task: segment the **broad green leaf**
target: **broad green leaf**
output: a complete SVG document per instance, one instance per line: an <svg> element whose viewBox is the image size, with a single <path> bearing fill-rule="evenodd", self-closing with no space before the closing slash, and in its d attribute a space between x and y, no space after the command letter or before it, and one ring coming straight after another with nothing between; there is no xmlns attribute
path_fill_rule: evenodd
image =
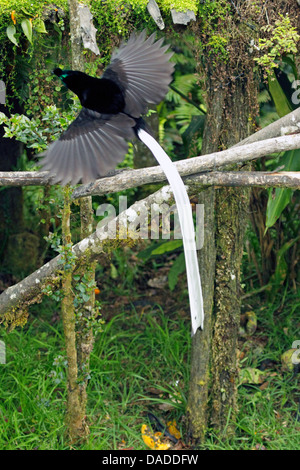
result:
<svg viewBox="0 0 300 470"><path fill-rule="evenodd" d="M16 31L16 29L14 25L9 25L6 30L8 38L9 38L11 42L17 46L19 46L18 45L17 41L15 37Z"/></svg>
<svg viewBox="0 0 300 470"><path fill-rule="evenodd" d="M275 193L271 190L269 192L269 197L267 206L266 217L266 228L265 232L274 225L276 221L280 216L282 212L289 203L293 194L293 190L286 188L276 188ZM280 160L280 164L284 166L284 171L300 171L300 148L295 150L285 152Z"/></svg>
<svg viewBox="0 0 300 470"><path fill-rule="evenodd" d="M178 281L178 278L180 274L184 272L186 268L185 261L184 253L183 252L179 254L179 255L174 262L169 272L168 276L168 280L169 288L173 291Z"/></svg>
<svg viewBox="0 0 300 470"><path fill-rule="evenodd" d="M24 14L30 17L32 16L31 13L29 13L26 9L22 7L21 10Z"/></svg>
<svg viewBox="0 0 300 470"><path fill-rule="evenodd" d="M29 19L23 19L21 23L22 28L25 35L30 43L32 44L32 25Z"/></svg>
<svg viewBox="0 0 300 470"><path fill-rule="evenodd" d="M38 18L34 21L34 28L36 32L41 33L46 33L47 35L47 30L46 30L44 21L42 19Z"/></svg>
<svg viewBox="0 0 300 470"><path fill-rule="evenodd" d="M152 255L163 254L174 250L182 246L182 240L180 239L178 240L172 240L165 243L164 243L152 251Z"/></svg>
<svg viewBox="0 0 300 470"><path fill-rule="evenodd" d="M283 283L286 277L287 273L288 266L283 253L280 254L280 256L278 252L277 257L277 262L275 271L274 276L273 278L277 286Z"/></svg>
<svg viewBox="0 0 300 470"><path fill-rule="evenodd" d="M277 219L278 219L285 208L289 203L291 199L292 191L291 189L280 188L276 188L274 194L272 190L269 193L269 197L267 206L266 215L266 230L274 225Z"/></svg>
<svg viewBox="0 0 300 470"><path fill-rule="evenodd" d="M271 95L275 105L277 113L278 113L279 117L283 117L284 116L292 111L292 109L285 94L282 89L274 73L273 76L268 78L268 83L269 91Z"/></svg>
<svg viewBox="0 0 300 470"><path fill-rule="evenodd" d="M280 159L279 164L280 166L284 165L284 171L300 171L300 149L296 149L294 150L286 151L282 156Z"/></svg>
<svg viewBox="0 0 300 470"><path fill-rule="evenodd" d="M83 293L82 296L82 298L84 302L88 302L90 298L90 295L85 293Z"/></svg>
<svg viewBox="0 0 300 470"><path fill-rule="evenodd" d="M157 246L159 246L165 243L164 241L159 241L155 242L152 242L150 246L149 246L145 249L139 252L138 257L138 258L143 260L146 261L150 258L151 258L153 250L154 250L154 245L157 249Z"/></svg>

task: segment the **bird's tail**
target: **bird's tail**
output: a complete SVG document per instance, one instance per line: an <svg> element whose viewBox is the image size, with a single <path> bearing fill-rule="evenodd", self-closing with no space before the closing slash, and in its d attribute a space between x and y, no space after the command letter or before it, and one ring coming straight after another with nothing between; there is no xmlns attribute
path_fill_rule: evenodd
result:
<svg viewBox="0 0 300 470"><path fill-rule="evenodd" d="M149 134L145 128L144 121L138 121L135 127L135 131L138 137L151 151L164 172L172 189L177 207L179 219L183 240L183 244L185 256L190 306L191 313L192 335L194 335L199 327L203 328L204 314L202 293L199 269L196 250L195 234L191 206L184 184L178 172L176 167L162 148L154 138Z"/></svg>
<svg viewBox="0 0 300 470"><path fill-rule="evenodd" d="M134 119L136 123L133 129L137 137L140 139L138 134L139 130L143 130L152 136L153 136L152 130L151 129L147 124L145 120L141 117L137 118L133 118ZM128 113L127 115L132 118Z"/></svg>

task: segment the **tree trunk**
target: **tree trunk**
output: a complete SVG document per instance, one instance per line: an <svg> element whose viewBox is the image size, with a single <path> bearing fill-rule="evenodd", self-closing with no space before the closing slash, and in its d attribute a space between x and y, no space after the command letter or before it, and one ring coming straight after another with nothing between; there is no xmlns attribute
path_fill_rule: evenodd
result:
<svg viewBox="0 0 300 470"><path fill-rule="evenodd" d="M198 203L204 204L204 244L198 255L202 286L205 318L203 331L198 331L192 341L191 370L189 389L188 408L188 434L190 442L199 443L203 442L208 422L209 413L208 406L208 397L210 385L209 379L210 375L211 349L213 321L214 286L216 258L215 235L215 189L212 187L199 194ZM204 130L202 148L202 154L208 154L217 151L222 123L222 117L224 102L224 97L222 93L217 93L215 99L209 101L209 106Z"/></svg>
<svg viewBox="0 0 300 470"><path fill-rule="evenodd" d="M72 285L72 281L74 266L74 261L72 261L72 251L70 225L70 206L71 202L70 197L70 188L67 186L64 191L64 206L62 214L62 227L64 251L64 271L62 285L63 298L61 308L67 359L67 382L68 386L67 407L65 420L66 424L66 433L71 443L75 443L86 435L85 412L81 407L80 394L78 379L77 352L76 345L75 315L74 300Z"/></svg>
<svg viewBox="0 0 300 470"><path fill-rule="evenodd" d="M90 355L93 349L94 341L93 327L89 323L93 321L97 315L95 309L95 290L93 287L90 293L90 298L83 306L79 323L78 321L77 336L77 351L78 365L80 380L79 390L80 394L80 403L82 409L85 413L87 401L87 387L90 371ZM85 197L80 199L81 231L81 240L92 234L93 230L93 218L92 197ZM81 271L81 275L87 275L86 284L95 284L95 277L96 261L91 261L88 255L84 261ZM88 433L88 428L86 425L86 430Z"/></svg>
<svg viewBox="0 0 300 470"><path fill-rule="evenodd" d="M249 189L219 188L215 189L211 188L200 195L199 201L204 201L205 223L205 244L199 254L199 260L202 277L205 312L204 330L197 333L192 343L191 373L188 406L188 428L190 441L202 442L209 422L216 431L222 434L229 432L228 417L232 423L237 411L237 345L240 315L240 268L246 224L246 215L249 202ZM249 124L253 113L250 104L256 105L256 89L251 70L246 78L231 81L235 70L216 68L213 63L207 66L207 115L203 138L202 154L204 154L230 147L247 137L251 131ZM223 169L237 170L236 165ZM209 385L208 377L212 377Z"/></svg>
<svg viewBox="0 0 300 470"><path fill-rule="evenodd" d="M214 288L215 260L216 255L214 234L215 230L215 214L214 209L215 191L213 187L199 194L198 204L204 204L204 244L198 255L202 287L204 311L205 314L203 331L199 329L192 339L191 368L190 375L189 392L187 408L188 426L188 438L190 442L194 444L203 441L207 425L208 401L208 396L210 380L210 373L209 368L211 352L212 322L212 315Z"/></svg>
<svg viewBox="0 0 300 470"><path fill-rule="evenodd" d="M215 310L215 319L212 350L212 411L211 420L215 428L220 432L227 433L231 432L231 426L227 426L228 418L233 424L237 411L237 382L238 378L237 357L237 345L241 311L240 296L241 292L240 283L240 271L245 231L247 224L247 213L249 205L250 191L246 189L221 188L216 191L216 263L214 304ZM247 79L241 80L235 83L226 95L225 109L227 114L222 123L222 145L230 147L248 136L250 132L249 119L251 112L247 90ZM252 97L255 103L256 92Z"/></svg>
<svg viewBox="0 0 300 470"><path fill-rule="evenodd" d="M89 430L86 420L86 407L87 397L86 390L89 374L89 360L93 345L93 333L92 329L88 324L91 316L94 315L94 307L95 297L93 291L88 302L81 307L79 312L77 307L77 319L81 313L80 320L77 321L77 332L75 322L74 296L72 286L72 277L73 271L65 271L63 285L64 296L62 307L67 356L68 358L68 400L66 420L67 429L67 433L71 442L80 441L88 435ZM72 68L76 70L83 70L83 58L81 48L80 23L79 19L78 4L77 0L69 0L70 25L72 60ZM91 197L80 198L81 228L82 239L91 234L93 230L93 218L92 201ZM68 252L68 246L71 245L70 222L70 199L65 198L65 204L63 229L65 249ZM85 283L94 281L95 275L95 262L91 266L82 268L82 275L89 270L88 279Z"/></svg>

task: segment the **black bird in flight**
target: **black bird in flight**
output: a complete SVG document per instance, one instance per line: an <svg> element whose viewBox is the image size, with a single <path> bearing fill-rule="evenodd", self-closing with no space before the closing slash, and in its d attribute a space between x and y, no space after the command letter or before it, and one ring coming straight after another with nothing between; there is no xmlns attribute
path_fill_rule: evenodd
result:
<svg viewBox="0 0 300 470"><path fill-rule="evenodd" d="M122 43L119 49L112 54L111 61L100 79L92 77L82 72L78 71L55 69L54 73L62 80L63 84L78 96L82 106L80 113L58 140L50 144L41 161L44 170L48 170L54 182L65 184L69 183L73 185L81 181L87 183L105 175L123 160L128 150L128 140L132 140L145 125L141 115L145 114L148 104L158 104L164 97L171 81L174 65L169 60L173 53L167 51L168 45L163 46L163 38L155 42L155 33L147 39L145 31L137 34L132 34L127 43Z"/></svg>
<svg viewBox="0 0 300 470"><path fill-rule="evenodd" d="M132 140L136 135L152 152L165 174L172 189L177 207L183 239L191 310L192 334L196 333L197 327L203 327L203 303L201 285L195 243L195 236L192 213L188 196L183 182L176 167L165 152L147 130L142 116L147 110L147 104L158 104L164 97L171 81L174 65L168 61L173 53L167 52L168 46L163 46L163 39L156 41L153 33L147 40L145 32L129 36L128 44L122 43L119 49L112 55L111 62L100 79L89 76L79 71L55 69L54 73L61 79L63 83L79 97L82 108L78 116L56 142L51 144L41 162L44 169L48 170L54 182L77 184L81 179L84 184L93 181L99 176L104 176L121 162L128 150L128 140Z"/></svg>

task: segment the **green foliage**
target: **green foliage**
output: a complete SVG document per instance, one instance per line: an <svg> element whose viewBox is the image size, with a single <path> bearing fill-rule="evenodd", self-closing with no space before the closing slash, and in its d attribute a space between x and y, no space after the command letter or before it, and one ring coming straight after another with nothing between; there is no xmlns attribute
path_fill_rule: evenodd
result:
<svg viewBox="0 0 300 470"><path fill-rule="evenodd" d="M77 113L79 108L79 100L74 100L74 105L69 112L65 112L61 113L55 106L49 106L43 111L40 118L29 118L24 115L15 114L8 118L4 113L0 113L0 124L4 124L4 128L5 132L4 137L10 138L14 138L26 144L27 148L31 148L38 152L44 151L50 143L58 138L62 132L66 129Z"/></svg>
<svg viewBox="0 0 300 470"><path fill-rule="evenodd" d="M49 0L42 2L34 0L1 0L0 7L0 37L2 45L6 35L15 46L19 46L19 40L23 34L31 45L36 38L38 38L39 34L47 33L45 23L46 17L45 12L48 7L54 10L60 7L66 12L68 9L68 0L59 0L55 1L55 4Z"/></svg>
<svg viewBox="0 0 300 470"><path fill-rule="evenodd" d="M69 106L63 106L67 96L70 97L71 93L66 93L65 88L47 68L40 68L36 71L35 67L28 75L28 87L25 93L25 101L24 106L26 114L30 116L45 120L43 116L45 113L45 109L51 111L51 106L53 107L52 112L55 113L55 104L60 107L63 107L69 111ZM79 108L78 101L74 94L72 94L73 100L77 102L77 111ZM70 100L66 103L70 104ZM76 106L73 102L73 106Z"/></svg>
<svg viewBox="0 0 300 470"><path fill-rule="evenodd" d="M280 216L287 205L291 202L292 190L283 188L275 188L275 190L269 190L269 196L266 214L266 231L275 224L276 221Z"/></svg>
<svg viewBox="0 0 300 470"><path fill-rule="evenodd" d="M14 25L9 25L7 28L7 35L11 42L17 46L18 46L18 43L15 34L16 36L16 29Z"/></svg>
<svg viewBox="0 0 300 470"><path fill-rule="evenodd" d="M151 255L161 255L175 250L178 248L182 247L182 240L180 239L178 240L171 240L163 243L158 246L152 250Z"/></svg>
<svg viewBox="0 0 300 470"><path fill-rule="evenodd" d="M288 275L289 268L288 263L286 260L289 251L300 239L300 235L298 237L290 240L284 243L276 253L276 267L274 273L271 278L272 290L269 295L269 299L273 300L276 294L281 287L285 282Z"/></svg>
<svg viewBox="0 0 300 470"><path fill-rule="evenodd" d="M99 319L100 311L100 303L97 299L92 309L86 306L87 304L94 295L96 284L94 276L90 276L94 269L90 266L86 264L85 268L85 272L82 274L75 272L72 277L74 283L73 292L74 295L73 300L74 308L76 312L76 324L80 324L80 331L83 335L87 331L93 330L94 335L101 331L103 321ZM59 263L63 272L73 271L76 263L76 257L72 249L72 243L62 244L61 238L57 232L50 232L48 237L45 237L53 250L62 255ZM56 302L60 303L63 298L63 291L58 288L54 290L52 286L48 285L41 291L48 297Z"/></svg>
<svg viewBox="0 0 300 470"><path fill-rule="evenodd" d="M279 117L282 117L292 111L292 108L276 77L274 73L273 76L269 75L268 80L268 88L276 107L276 111L277 111Z"/></svg>
<svg viewBox="0 0 300 470"><path fill-rule="evenodd" d="M115 42L114 38L116 37L116 41L118 44L120 35L124 37L129 35L127 34L134 29L144 29L148 24L153 27L153 22L147 11L146 6L149 0L130 0L130 2L125 2L122 0L107 0L106 2L92 1L91 4L91 11L94 18L94 24L98 31L98 41L100 42L102 51L108 60L112 47L114 47Z"/></svg>
<svg viewBox="0 0 300 470"><path fill-rule="evenodd" d="M37 0L1 0L0 7L0 16L7 16L11 17L11 12L15 11L15 16L18 17L18 15L23 16L34 18L36 15L41 16L43 12L47 6L53 6L54 4L51 0L45 0L41 2ZM55 0L55 7L60 7L67 10L68 6L68 0Z"/></svg>
<svg viewBox="0 0 300 470"><path fill-rule="evenodd" d="M223 0L214 0L207 2L208 1L203 2L200 0L198 0L198 17L203 21L205 30L212 27L212 25L216 25L219 22L221 22L226 19L227 14L230 9L229 3Z"/></svg>
<svg viewBox="0 0 300 470"><path fill-rule="evenodd" d="M206 112L206 109L203 103L202 91L197 83L197 78L196 74L177 74L174 79L172 87L169 91L166 99L173 104L173 108L171 116L175 118L176 122L176 126L179 133L183 138L184 142L188 143L186 139L190 140L193 135L203 124L203 118ZM193 101L184 97L192 97L196 97ZM180 91L180 95L175 91L176 90Z"/></svg>
<svg viewBox="0 0 300 470"><path fill-rule="evenodd" d="M204 120L206 112L205 101L203 95L203 89L199 86L198 77L195 73L196 64L194 52L195 40L193 36L186 33L179 39L175 36L172 42L176 52L173 54L172 59L176 65L173 81L164 101L158 108L160 120L159 125L159 138L167 152L174 161L188 157L194 136L196 132L198 137L197 150L200 152L202 142L199 131L203 129Z"/></svg>
<svg viewBox="0 0 300 470"><path fill-rule="evenodd" d="M76 324L81 335L92 332L95 338L98 333L102 332L102 325L105 323L100 319L101 303L95 299L93 307L88 306L90 299L94 298L94 294L96 286L95 278L93 275L93 268L87 265L85 268L85 272L83 275L77 274L73 274L74 288L74 301L73 299L76 315Z"/></svg>
<svg viewBox="0 0 300 470"><path fill-rule="evenodd" d="M269 37L267 38L259 38L259 49L266 52L259 57L254 59L264 70L265 78L272 74L274 68L278 67L277 59L278 60L284 55L297 53L297 44L299 41L300 37L295 27L291 23L289 16L278 15L281 17L276 20L274 25L270 24L262 27L262 31L266 32Z"/></svg>
<svg viewBox="0 0 300 470"><path fill-rule="evenodd" d="M266 230L273 226L282 213L286 206L290 203L292 198L293 190L284 188L276 188L274 192L271 188L269 191L269 195L266 216ZM279 164L284 166L284 171L300 171L300 149L285 152L279 160Z"/></svg>
<svg viewBox="0 0 300 470"><path fill-rule="evenodd" d="M173 239L175 240L161 241L153 241L148 247L143 250L138 254L138 258L142 260L145 263L149 261L156 262L160 259L162 259L164 255L172 254L177 256L173 262L170 269L168 273L168 284L171 291L173 291L177 284L178 283L180 274L184 273L186 269L185 262L185 258L184 254L182 250L182 239ZM181 252L177 255L178 249L181 249Z"/></svg>
<svg viewBox="0 0 300 470"><path fill-rule="evenodd" d="M282 188L276 188L275 191L269 189L269 194L266 215L266 228L265 232L274 225L288 204L291 202L294 191L290 189ZM279 118L287 114L292 110L290 103L286 94L279 83L275 75L273 69L272 74L273 75L268 77L268 88L276 108ZM278 164L284 168L284 171L300 171L300 153L298 149L290 151L284 152L279 159L276 159L276 164L278 167ZM289 57L287 63L288 63L292 70L296 72L295 62ZM292 80L297 78L297 74L292 76ZM272 161L269 161L269 166L272 165Z"/></svg>

